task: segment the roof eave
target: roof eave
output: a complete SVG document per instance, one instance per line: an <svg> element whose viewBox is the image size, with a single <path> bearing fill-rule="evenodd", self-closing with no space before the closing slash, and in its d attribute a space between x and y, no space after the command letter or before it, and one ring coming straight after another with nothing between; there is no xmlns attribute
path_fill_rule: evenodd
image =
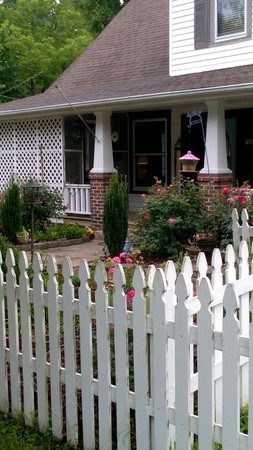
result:
<svg viewBox="0 0 253 450"><path fill-rule="evenodd" d="M0 111L0 118L10 119L20 117L43 116L57 114L64 115L69 114L70 110L74 108L79 111L88 112L95 112L101 110L108 110L115 111L130 108L134 109L150 106L150 107L166 105L172 106L176 104L187 103L198 100L206 101L211 98L220 99L225 100L232 97L237 98L244 93L248 96L251 90L253 95L253 83L246 83L246 84L223 86L207 88L203 88L175 91L170 91L158 93L131 96L119 97L81 102L56 104L38 107L18 109L4 111Z"/></svg>

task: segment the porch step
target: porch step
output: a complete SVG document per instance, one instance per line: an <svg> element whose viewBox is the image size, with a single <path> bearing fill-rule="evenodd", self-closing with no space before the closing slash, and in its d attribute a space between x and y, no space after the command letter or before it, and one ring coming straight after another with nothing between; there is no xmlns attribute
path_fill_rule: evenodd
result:
<svg viewBox="0 0 253 450"><path fill-rule="evenodd" d="M88 216L82 216L68 215L63 216L65 223L72 224L77 224L83 226L87 226L92 228L92 221L90 217Z"/></svg>

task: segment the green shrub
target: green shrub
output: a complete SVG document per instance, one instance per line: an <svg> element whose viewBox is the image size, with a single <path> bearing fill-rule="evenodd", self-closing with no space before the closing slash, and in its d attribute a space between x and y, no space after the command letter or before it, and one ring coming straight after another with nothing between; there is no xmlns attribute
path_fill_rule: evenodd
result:
<svg viewBox="0 0 253 450"><path fill-rule="evenodd" d="M106 191L103 218L103 229L104 239L110 255L115 256L122 252L127 235L128 227L128 214L127 191L127 180L118 174L114 174Z"/></svg>
<svg viewBox="0 0 253 450"><path fill-rule="evenodd" d="M75 225L69 224L57 224L53 225L54 224L50 225L46 228L41 230L42 229L36 229L35 234L35 240L42 240L53 241L59 239L75 239L83 237L86 233L86 227L81 227L80 225L74 224Z"/></svg>
<svg viewBox="0 0 253 450"><path fill-rule="evenodd" d="M233 243L232 224L232 212L234 208L236 208L240 217L243 208L247 209L249 216L249 223L253 222L253 191L246 181L241 187L228 187L224 185L219 189L214 198L212 220L210 220L210 230L214 233L216 240L216 246L223 248L229 244Z"/></svg>
<svg viewBox="0 0 253 450"><path fill-rule="evenodd" d="M149 193L145 196L144 205L141 211L136 217L133 229L133 234L132 239L136 243L140 250L176 258L195 237L197 233L205 230L207 222L207 214L205 204L205 192L193 182L189 180L183 182L175 181L169 186L163 185L158 179L155 185L151 187Z"/></svg>
<svg viewBox="0 0 253 450"><path fill-rule="evenodd" d="M35 204L34 207L34 218L37 227L38 223L41 230L49 219L53 217L57 217L64 211L65 207L63 203L63 196L57 188L51 188L47 186L42 186L39 190L39 196L41 199L41 203ZM23 202L22 209L22 221L25 228L30 228L31 224L31 204Z"/></svg>
<svg viewBox="0 0 253 450"><path fill-rule="evenodd" d="M12 178L7 189L5 197L1 207L1 217L3 229L5 235L9 241L14 242L17 234L21 229L22 227L21 202L21 197L20 188L17 182L16 183Z"/></svg>

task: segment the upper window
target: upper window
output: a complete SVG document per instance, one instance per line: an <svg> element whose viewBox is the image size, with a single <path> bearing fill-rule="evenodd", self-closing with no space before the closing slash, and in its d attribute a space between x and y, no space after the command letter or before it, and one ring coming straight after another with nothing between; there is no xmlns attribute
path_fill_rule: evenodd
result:
<svg viewBox="0 0 253 450"><path fill-rule="evenodd" d="M217 40L230 38L242 36L245 36L247 31L246 29L247 17L247 8L246 6L247 0L233 0L229 1L225 0L216 0L215 22L216 20L215 35Z"/></svg>
<svg viewBox="0 0 253 450"><path fill-rule="evenodd" d="M251 36L251 24L252 0L195 0L195 49L205 48L212 45L234 39L249 37Z"/></svg>

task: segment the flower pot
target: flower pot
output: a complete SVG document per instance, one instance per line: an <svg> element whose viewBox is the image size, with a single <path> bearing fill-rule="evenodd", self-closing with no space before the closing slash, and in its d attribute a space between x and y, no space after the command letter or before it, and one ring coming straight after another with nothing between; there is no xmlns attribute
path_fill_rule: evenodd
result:
<svg viewBox="0 0 253 450"><path fill-rule="evenodd" d="M29 236L28 234L26 235L17 235L17 243L20 245L25 245L29 243Z"/></svg>

